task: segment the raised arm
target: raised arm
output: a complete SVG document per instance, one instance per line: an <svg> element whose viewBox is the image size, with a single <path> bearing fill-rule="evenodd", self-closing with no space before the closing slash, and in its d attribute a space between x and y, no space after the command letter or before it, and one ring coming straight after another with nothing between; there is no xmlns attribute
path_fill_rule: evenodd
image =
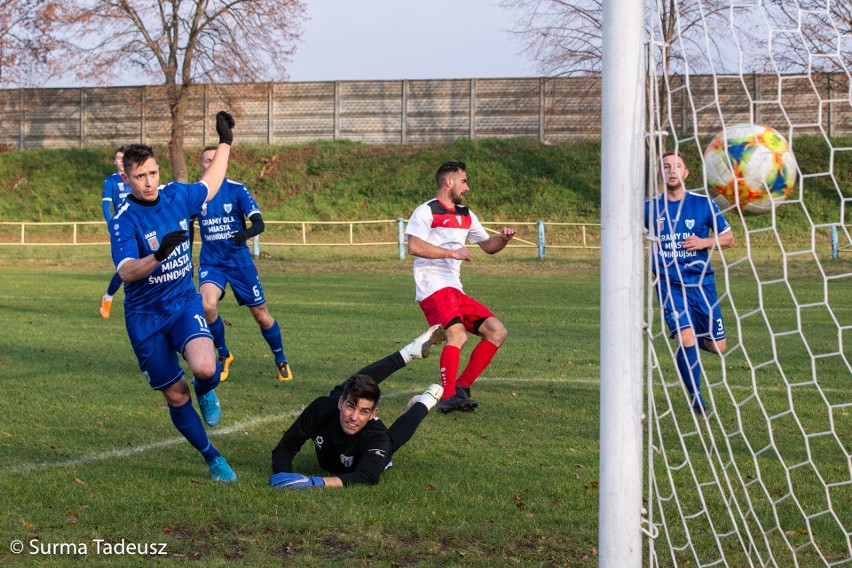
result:
<svg viewBox="0 0 852 568"><path fill-rule="evenodd" d="M225 177L227 170L230 151L230 147L233 141L233 133L232 129L235 124L234 120L230 114L224 111L219 111L216 116L216 129L219 136L219 143L211 164L202 177L201 181L205 182L208 188L208 195L206 201L212 200L218 192Z"/></svg>

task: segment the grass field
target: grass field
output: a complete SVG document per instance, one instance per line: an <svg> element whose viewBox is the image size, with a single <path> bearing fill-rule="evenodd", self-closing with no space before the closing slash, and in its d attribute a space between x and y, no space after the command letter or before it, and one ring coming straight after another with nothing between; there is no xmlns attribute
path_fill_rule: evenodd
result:
<svg viewBox="0 0 852 568"><path fill-rule="evenodd" d="M514 261L502 275L487 264L466 274L468 290L495 309L510 329L510 338L474 391L481 405L475 414L430 415L377 487L291 492L269 489L270 451L301 408L364 364L398 349L425 328L425 320L414 302L409 263L375 261L346 272L335 270L333 260L311 273L308 263L260 263L271 312L283 322L285 347L297 379L287 384L276 381L270 354L247 310L237 308L230 295L221 305L231 347L236 356L231 379L218 390L223 407L223 423L211 430L213 439L240 477L238 484L216 485L196 452L172 428L162 396L150 391L138 370L125 333L120 304L108 321L97 316L98 299L109 278L108 268L98 269L95 259L50 266L58 255L67 259L74 253L41 251L0 277L0 304L3 314L0 416L0 564L42 562L72 563L72 555L31 553L29 541L88 544L88 561L103 565L144 560L95 553L95 539L107 542L167 543L168 559L201 560L204 566L227 565L240 558L250 565L338 566L347 565L594 565L597 528L597 280L592 274L567 280L562 270L543 269L532 261ZM411 396L437 380L437 358L414 363L385 382L380 417L395 419ZM312 451L306 447L295 463L303 473L320 474ZM24 554L12 556L8 544L16 538L27 543Z"/></svg>
<svg viewBox="0 0 852 568"><path fill-rule="evenodd" d="M236 306L230 294L220 305L235 358L231 379L217 390L223 406L223 422L210 433L241 479L238 484L215 484L197 453L173 429L161 396L150 391L139 372L124 329L121 291L111 319L103 321L96 312L110 273L105 252L91 248L0 248L0 310L4 315L0 339L0 565L71 564L83 559L95 565L146 564L154 559L223 567L238 562L253 566L597 566L599 333L597 257L573 252L541 262L525 251L509 251L495 258L477 255L463 274L467 291L493 308L511 332L508 341L473 390L481 406L474 414L430 414L377 486L330 490L276 491L267 486L271 450L302 407L363 365L398 349L426 327L414 300L409 262L394 261L394 251L274 251L259 264L271 313L281 320L287 353L297 378L291 383L277 382L270 354L248 312ZM745 428L730 441L744 480L762 475L768 492L782 498L786 480L778 458L767 452L750 470L746 444L759 448L770 435L760 411L750 399L747 366L735 350L729 361L728 388L719 380L712 387L720 421L701 426L725 446L720 424L730 433L740 405ZM680 408L661 420L657 441L670 449L668 469L658 455L654 467L684 493L678 505L686 515L702 510L694 488L712 477L693 422ZM850 386L838 365L830 383L835 425L845 444L846 458L821 437L811 440L818 471L834 483L849 478L849 414ZM437 380L437 358L416 362L384 382L380 417L391 420L401 413L408 398ZM787 415L770 422L780 456L794 462L803 440ZM746 317L741 330L731 322L734 305L724 305L733 347L742 332L744 345L757 356L765 327ZM820 401L804 388L791 395L808 431L825 420ZM780 377L763 370L761 398L774 416L788 397ZM715 545L703 514L688 523L692 545L703 558L712 557ZM852 325L852 295L847 278L831 285L832 303L844 326ZM108 555L106 548L121 543L166 543L166 556ZM730 292L743 314L759 286L741 269ZM795 324L782 295L772 294L766 310L775 329ZM802 539L799 513L782 500L780 527L796 545ZM826 494L794 470L794 485L817 512ZM830 490L841 521L851 527L849 483ZM783 362L793 378L809 370L807 353L793 346ZM812 290L815 284L813 271L789 267L793 290ZM834 528L817 539L836 559L843 556L843 537ZM321 474L308 445L294 462L298 472ZM678 382L670 378L654 397L657 405L682 396ZM695 478L676 467L689 451L697 468ZM787 567L782 537L776 533L769 545ZM703 493L717 514L723 498L710 487ZM677 547L684 543L684 529L672 525L670 538ZM752 523L773 517L766 504L758 506ZM820 566L813 555L801 554L798 566ZM8 550L13 540L24 541L24 554L14 555ZM805 322L817 331L825 322L823 313ZM810 344L831 343L827 327ZM682 566L691 561L692 548L677 554ZM720 376L719 359L708 361L708 372ZM663 356L666 342L655 336L655 348ZM84 543L87 556L70 554ZM729 529L722 512L719 530Z"/></svg>

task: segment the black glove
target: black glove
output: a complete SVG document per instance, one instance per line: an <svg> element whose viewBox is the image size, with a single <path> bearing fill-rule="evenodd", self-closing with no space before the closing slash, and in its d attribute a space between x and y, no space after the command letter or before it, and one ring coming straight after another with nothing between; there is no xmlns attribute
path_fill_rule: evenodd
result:
<svg viewBox="0 0 852 568"><path fill-rule="evenodd" d="M163 261L173 252L176 247L188 239L187 231L179 230L168 233L164 236L159 248L154 253L155 259L159 262Z"/></svg>
<svg viewBox="0 0 852 568"><path fill-rule="evenodd" d="M225 111L219 111L216 116L216 130L219 137L219 143L223 143L231 145L233 141L233 134L232 129L236 123L231 115L231 114Z"/></svg>
<svg viewBox="0 0 852 568"><path fill-rule="evenodd" d="M237 245L241 245L245 243L248 237L249 239L248 231L239 231L231 234L231 238Z"/></svg>

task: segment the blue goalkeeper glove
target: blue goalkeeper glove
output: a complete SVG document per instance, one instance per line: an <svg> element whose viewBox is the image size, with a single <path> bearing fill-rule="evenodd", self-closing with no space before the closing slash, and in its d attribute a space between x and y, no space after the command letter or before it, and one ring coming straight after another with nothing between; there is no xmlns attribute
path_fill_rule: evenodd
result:
<svg viewBox="0 0 852 568"><path fill-rule="evenodd" d="M275 488L304 488L325 486L325 484L322 477L308 477L301 474L282 472L271 476L268 483Z"/></svg>

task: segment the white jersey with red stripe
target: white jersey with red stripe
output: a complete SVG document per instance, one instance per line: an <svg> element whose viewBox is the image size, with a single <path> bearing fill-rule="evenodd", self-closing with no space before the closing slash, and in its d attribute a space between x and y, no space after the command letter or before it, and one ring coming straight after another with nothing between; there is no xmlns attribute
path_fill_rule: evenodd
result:
<svg viewBox="0 0 852 568"><path fill-rule="evenodd" d="M465 205L455 205L454 209L448 209L436 198L417 207L410 218L405 231L407 237L414 236L438 247L453 250L463 247L468 240L474 244L487 240L489 236L476 217ZM460 279L461 261L449 258L429 259L416 257L413 268L416 290L416 301L420 301L442 288L453 287L463 291Z"/></svg>

